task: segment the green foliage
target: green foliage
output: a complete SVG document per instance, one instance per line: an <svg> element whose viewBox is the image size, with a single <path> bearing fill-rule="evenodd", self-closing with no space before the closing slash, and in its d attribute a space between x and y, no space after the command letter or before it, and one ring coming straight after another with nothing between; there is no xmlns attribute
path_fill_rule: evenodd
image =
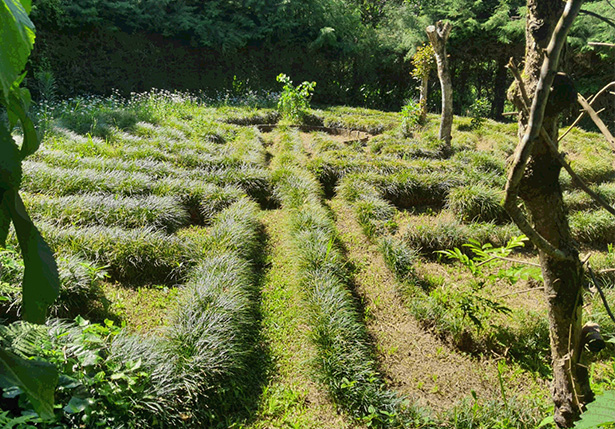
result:
<svg viewBox="0 0 615 429"><path fill-rule="evenodd" d="M487 281L493 281L497 279L505 279L512 284L521 279L533 278L538 281L542 281L542 274L539 267L521 265L510 268L500 268L496 274L484 275L483 270L485 266L500 264L511 254L514 249L524 247L528 237L522 236L511 238L505 246L495 248L491 243L482 244L476 240L471 240L463 245L468 249L473 256L469 256L458 248L436 251L449 259L456 260L466 267L479 281L472 283L472 291L459 297L459 306L464 315L468 317L476 326L479 330L483 328L483 322L478 315L493 313L511 314L511 310L498 302L489 298L479 295Z"/></svg>
<svg viewBox="0 0 615 429"><path fill-rule="evenodd" d="M419 80L426 79L435 66L435 59L434 57L435 53L431 44L424 44L416 49L416 53L412 56L411 63L413 67L414 67L410 73L412 77Z"/></svg>
<svg viewBox="0 0 615 429"><path fill-rule="evenodd" d="M402 121L401 124L402 135L405 137L408 137L412 135L412 131L416 129L422 122L422 108L420 104L410 100L407 104L402 107L401 114Z"/></svg>
<svg viewBox="0 0 615 429"><path fill-rule="evenodd" d="M317 82L309 82L305 81L295 87L289 77L282 73L277 76L276 80L284 85L278 104L278 109L285 119L293 123L300 123L307 113L310 108L310 99Z"/></svg>
<svg viewBox="0 0 615 429"><path fill-rule="evenodd" d="M581 415L581 419L574 426L575 429L588 429L602 427L606 427L609 425L615 424L615 391L607 391L603 394L598 396L594 401L587 405L587 410Z"/></svg>
<svg viewBox="0 0 615 429"><path fill-rule="evenodd" d="M29 91L19 87L25 75L21 74L25 66L34 42L34 27L28 16L31 6L31 1L3 0L0 4L0 105L6 109L9 125L0 122L0 245L4 247L11 220L18 238L25 265L22 287L23 305L23 316L25 320L40 323L44 322L48 306L58 297L59 285L57 267L51 251L28 216L18 192L21 179L21 160L38 149L40 142L32 120L27 113L30 102ZM26 361L2 347L0 351L0 380L2 387L16 386L25 392L38 414L45 419L51 416L53 407L53 390L57 380L55 369L46 364ZM10 132L19 122L23 135L23 141L19 150Z"/></svg>
<svg viewBox="0 0 615 429"><path fill-rule="evenodd" d="M476 130L480 129L488 116L490 112L490 105L488 100L483 97L475 100L470 107L468 112L470 117L471 117L470 130Z"/></svg>
<svg viewBox="0 0 615 429"><path fill-rule="evenodd" d="M61 373L55 393L57 404L45 423L57 427L73 427L81 424L91 427L96 425L117 426L133 419L146 408L159 409L155 398L147 396L144 391L149 375L142 369L140 361L121 361L110 357L111 346L114 339L121 333L121 329L108 320L101 324L92 324L78 316L74 322L53 322L50 327L36 329L30 325L20 322L0 327L0 340L3 346L25 358L32 358L27 362L49 366ZM37 409L34 401L19 401L23 415L32 414L32 422L40 423L43 416L34 414L32 408ZM26 390L22 389L16 384L5 386L5 393L13 398L21 396ZM0 421L6 424L18 422L20 417L7 415L0 416ZM50 394L54 395L54 385L50 382L46 388L51 390Z"/></svg>

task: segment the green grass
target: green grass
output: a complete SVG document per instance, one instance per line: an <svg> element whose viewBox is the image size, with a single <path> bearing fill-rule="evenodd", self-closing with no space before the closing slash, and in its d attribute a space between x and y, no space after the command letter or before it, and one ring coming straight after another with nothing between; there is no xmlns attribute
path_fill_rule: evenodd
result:
<svg viewBox="0 0 615 429"><path fill-rule="evenodd" d="M24 194L24 199L26 207L31 215L44 219L49 219L56 225L89 226L93 225L112 226L118 226L126 228L135 228L150 227L154 229L161 229L171 233L182 227L187 226L190 219L188 211L177 198L160 196L124 197L107 194L89 194L68 196L55 198L37 194Z"/></svg>
<svg viewBox="0 0 615 429"><path fill-rule="evenodd" d="M326 385L335 402L352 416L365 424L380 427L395 427L420 420L421 416L403 404L400 398L386 388L378 372L374 355L370 348L366 330L349 288L348 277L343 256L336 243L336 232L333 220L320 201L321 192L314 178L299 166L275 171L277 190L283 209L289 212L290 234L294 249L293 253L299 264L300 283L305 294L309 320L312 327L312 338L317 348L316 364L321 382ZM296 150L301 158L300 149L294 145L285 145L278 149L283 155L286 149Z"/></svg>

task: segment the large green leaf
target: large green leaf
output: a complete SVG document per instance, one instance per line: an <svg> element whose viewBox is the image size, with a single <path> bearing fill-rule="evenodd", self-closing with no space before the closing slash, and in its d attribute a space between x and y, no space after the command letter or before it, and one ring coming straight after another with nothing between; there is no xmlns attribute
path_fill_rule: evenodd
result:
<svg viewBox="0 0 615 429"><path fill-rule="evenodd" d="M18 147L7 129L0 120L0 190L18 189L20 185L22 172L21 163L22 156L21 155Z"/></svg>
<svg viewBox="0 0 615 429"><path fill-rule="evenodd" d="M30 1L8 0L0 0L0 88L3 92L0 95L6 104L8 104L9 92L13 84L20 76L25 66L33 45L35 37L34 26L28 16L27 11L24 5L29 8L31 6Z"/></svg>
<svg viewBox="0 0 615 429"><path fill-rule="evenodd" d="M40 140L37 133L33 122L30 118L27 113L31 100L29 89L14 86L11 90L9 98L8 112L10 121L14 123L18 120L21 122L23 133L23 142L21 150L22 158L24 158L36 152L40 144Z"/></svg>
<svg viewBox="0 0 615 429"><path fill-rule="evenodd" d="M44 323L48 306L58 297L60 284L57 267L51 250L29 217L19 194L13 190L5 191L6 196L4 201L10 213L22 253L25 267L22 290L22 304L24 320L34 323Z"/></svg>
<svg viewBox="0 0 615 429"><path fill-rule="evenodd" d="M602 427L602 426L615 423L615 391L607 391L595 399L592 403L588 404L586 412L582 414L580 421L576 423L575 428L578 429L590 429Z"/></svg>
<svg viewBox="0 0 615 429"><path fill-rule="evenodd" d="M7 239L11 221L10 217L10 213L8 210L8 206L4 203L5 193L6 192L2 191L0 193L0 247L6 247L6 239Z"/></svg>
<svg viewBox="0 0 615 429"><path fill-rule="evenodd" d="M55 387L58 381L58 374L56 369L52 364L45 362L24 359L10 352L0 348L0 387L7 388L16 386L23 391L27 395L35 410L41 418L46 419L53 417L53 406Z"/></svg>

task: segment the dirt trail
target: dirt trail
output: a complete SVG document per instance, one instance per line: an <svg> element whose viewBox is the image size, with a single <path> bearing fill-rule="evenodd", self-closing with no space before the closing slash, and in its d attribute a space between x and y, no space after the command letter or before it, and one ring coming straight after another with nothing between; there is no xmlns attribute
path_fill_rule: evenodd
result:
<svg viewBox="0 0 615 429"><path fill-rule="evenodd" d="M265 389L255 422L246 427L253 428L286 428L290 427L313 428L347 428L354 427L342 416L336 410L322 386L313 381L313 371L310 362L316 353L309 337L309 331L296 275L296 262L291 259L290 239L285 228L284 212L280 209L266 213L263 219L266 233L269 238L270 267L266 275L262 291L263 334L272 359L272 375L269 384Z"/></svg>
<svg viewBox="0 0 615 429"><path fill-rule="evenodd" d="M387 267L376 245L370 243L361 230L350 207L342 200L335 198L329 204L336 217L336 225L350 261L356 268L355 281L357 292L364 300L368 330L375 343L381 368L391 387L422 405L440 411L447 409L473 391L482 399L500 398L497 371L492 362L473 359L460 354L421 328L419 324L408 312L401 297L396 293L396 279Z"/></svg>

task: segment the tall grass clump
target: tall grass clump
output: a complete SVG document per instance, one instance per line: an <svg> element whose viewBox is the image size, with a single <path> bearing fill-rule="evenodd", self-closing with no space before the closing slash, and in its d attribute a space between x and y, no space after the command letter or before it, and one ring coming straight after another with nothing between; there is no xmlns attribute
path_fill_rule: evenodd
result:
<svg viewBox="0 0 615 429"><path fill-rule="evenodd" d="M40 229L46 240L56 252L65 252L79 255L98 264L106 266L112 279L135 284L152 282L172 284L185 279L188 270L194 263L195 250L192 242L188 240L180 240L178 237L148 228L127 229L118 227L93 226L89 227L59 227L44 223L39 223Z"/></svg>
<svg viewBox="0 0 615 429"><path fill-rule="evenodd" d="M500 226L490 223L479 223L463 224L457 221L440 217L430 219L426 217L423 221L418 224L410 225L400 230L399 237L410 248L419 249L422 255L432 258L436 257L434 251L456 248L465 249L462 245L472 239L485 243L490 243L496 247L504 246L511 238L520 234L517 228L512 224Z"/></svg>
<svg viewBox="0 0 615 429"><path fill-rule="evenodd" d="M448 194L446 204L447 208L452 211L459 220L463 222L492 222L500 224L507 222L509 218L501 203L503 200L504 194L503 190L494 188L480 184L471 184L452 189Z"/></svg>
<svg viewBox="0 0 615 429"><path fill-rule="evenodd" d="M577 241L587 245L599 247L606 247L607 244L615 242L615 217L603 209L593 211L579 211L570 215L570 223L573 236Z"/></svg>
<svg viewBox="0 0 615 429"><path fill-rule="evenodd" d="M114 343L114 356L124 361L140 359L151 374L151 382L148 393L159 399L162 413L149 416L149 420L170 427L204 427L229 420L233 414L246 411L258 384L257 329L257 295L254 259L259 252L260 244L259 207L252 202L241 200L220 213L214 220L212 234L202 242L201 252L206 256L190 273L187 284L180 297L180 304L160 338L144 342L141 337L123 337Z"/></svg>
<svg viewBox="0 0 615 429"><path fill-rule="evenodd" d="M92 308L93 304L102 300L103 296L101 284L106 276L105 268L70 254L61 254L56 257L60 281L60 289L59 296L50 308L49 314L54 317L72 318L87 311ZM0 309L4 310L4 316L14 320L21 314L21 284L23 279L24 269L23 260L18 252L12 249L0 249Z"/></svg>
<svg viewBox="0 0 615 429"><path fill-rule="evenodd" d="M88 194L53 198L38 194L29 194L24 197L26 205L32 214L56 225L89 226L87 225L120 226L126 228L133 228L150 227L154 229L163 229L170 233L188 224L190 215L177 198L168 196L157 196L153 195L129 197L115 196L107 194Z"/></svg>
<svg viewBox="0 0 615 429"><path fill-rule="evenodd" d="M22 182L22 189L31 193L40 193L51 195L61 196L88 193L105 192L126 195L138 195L148 193L154 184L151 176L141 173L118 170L101 171L89 169L74 169L48 166L47 164L25 161L23 165L24 174Z"/></svg>

